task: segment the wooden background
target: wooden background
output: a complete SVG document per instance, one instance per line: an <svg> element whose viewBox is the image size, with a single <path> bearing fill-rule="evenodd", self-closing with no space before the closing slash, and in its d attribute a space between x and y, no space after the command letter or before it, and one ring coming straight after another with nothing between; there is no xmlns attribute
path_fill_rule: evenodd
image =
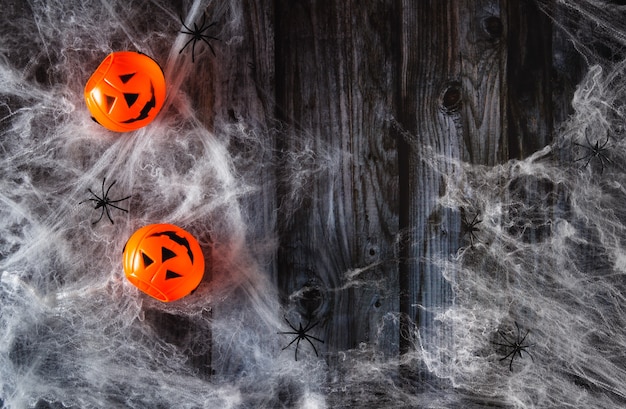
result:
<svg viewBox="0 0 626 409"><path fill-rule="evenodd" d="M305 167L315 164L301 181L276 172L267 174L263 193L249 210L279 232L281 246L272 269L285 308L300 314L303 319L321 322L313 333L326 341L319 349L330 357L376 339L378 349L388 355L403 354L413 346L413 324L425 330L423 342L438 342L427 337L433 318L428 311L451 302L452 294L436 267L424 261L433 255L450 254L469 242L461 217L474 218L476 209L441 209L436 201L446 188L442 177L422 160L435 154L474 164L493 165L530 155L550 143L557 126L569 113L573 91L586 67L565 32L572 18L559 20L561 14L554 2L474 0L384 0L378 1L332 0L305 1L277 0L273 2L248 0L243 7L247 30L237 65L241 68L228 86L231 105L223 107L234 122L241 116L256 118L275 148L278 166L293 169L295 159ZM379 324L388 313L401 316L398 322L385 325L383 337L377 334ZM304 194L301 202L292 203L295 182ZM298 158L280 152L302 152ZM358 285L364 281L378 285Z"/></svg>

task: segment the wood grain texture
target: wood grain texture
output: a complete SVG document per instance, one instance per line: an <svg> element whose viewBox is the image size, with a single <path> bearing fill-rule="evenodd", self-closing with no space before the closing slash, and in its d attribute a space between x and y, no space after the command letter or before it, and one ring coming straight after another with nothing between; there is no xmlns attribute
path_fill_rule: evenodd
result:
<svg viewBox="0 0 626 409"><path fill-rule="evenodd" d="M325 340L319 349L329 357L364 344L390 356L416 348L415 330L419 330L423 347L442 341L431 337L435 313L453 301L453 295L434 260L451 254L467 243L460 216L480 214L481 208L447 209L438 204L450 181L461 176L457 162L491 166L529 155L551 142L554 124L566 117L577 76L562 67L559 57L575 58L566 41L553 29L552 24L532 3L517 1L390 0L365 4L354 1L327 0L311 2L280 0L272 2L244 1L243 42L234 50L227 71L239 73L233 78L211 81L228 91L215 107L236 127L248 122L263 133L255 135L269 151L246 147L245 127L232 146L233 154L249 155L251 172L261 172L264 183L261 190L243 205L258 226L251 239L262 241L264 232L276 231L280 248L268 261L269 273L277 286L285 312L304 321L320 321L312 334ZM255 160L277 165L263 168L252 166ZM523 189L534 189L533 181Z"/></svg>
<svg viewBox="0 0 626 409"><path fill-rule="evenodd" d="M424 347L439 341L430 337L435 312L452 301L451 290L433 261L457 250L461 243L460 212L440 207L437 200L446 190L445 177L454 177L454 173L460 171L450 161L459 160L486 165L499 163L506 159L506 141L503 137L504 116L506 112L500 103L506 91L503 79L506 56L501 41L504 29L498 4L493 2L464 2L453 1L401 2L402 18L398 102L398 119L403 132L399 135L402 153L400 171L401 227L406 229L400 272L400 287L409 290L401 295L401 311L406 319L404 331L409 335L414 324L421 330L421 341ZM402 350L409 350L416 341L409 338L403 340ZM438 156L448 158L448 162L434 160Z"/></svg>
<svg viewBox="0 0 626 409"><path fill-rule="evenodd" d="M445 209L438 204L438 198L446 192L446 179L455 180L460 171L454 161L490 166L530 155L551 142L554 124L553 99L558 101L560 120L565 116L567 103L571 98L571 87L556 97L551 88L553 54L562 50L552 48L552 23L530 3L514 1L399 1L398 56L396 108L398 124L400 202L399 207L400 228L405 232L402 242L400 272L400 310L405 319L402 324L401 351L411 350L418 340L411 336L415 328L419 329L421 346L426 348L444 340L432 338L430 328L436 325L433 315L451 302L453 296L438 267L432 261L453 253L465 242L460 213L465 210L471 217L482 212L479 207L464 209ZM526 191L551 189L538 185L536 181L527 181Z"/></svg>
<svg viewBox="0 0 626 409"><path fill-rule="evenodd" d="M551 142L553 135L553 113L551 87L553 73L551 69L552 63L552 27L548 17L530 3L522 2L511 2L507 9L509 30L516 35L508 36L508 62L506 78L509 85L506 100L508 115L507 128L510 145L508 156L512 158L524 158L539 150Z"/></svg>
<svg viewBox="0 0 626 409"><path fill-rule="evenodd" d="M351 1L318 1L311 4L303 2L276 1L277 104L279 117L285 125L285 134L278 144L280 159L288 169L294 160L302 160L302 172L307 178L302 202L296 207L288 203L293 194L293 179L283 180L279 195L287 211L279 215L281 249L278 255L278 283L286 308L295 310L306 320L320 320L324 349L335 352L357 347L361 343L377 343L381 350L389 352L397 351L397 329L385 329L385 337L377 335L383 315L397 310L397 266L394 255L394 242L397 231L397 160L395 143L390 134L387 118L392 102L392 75L390 49L391 17L390 2L380 2L370 7Z"/></svg>

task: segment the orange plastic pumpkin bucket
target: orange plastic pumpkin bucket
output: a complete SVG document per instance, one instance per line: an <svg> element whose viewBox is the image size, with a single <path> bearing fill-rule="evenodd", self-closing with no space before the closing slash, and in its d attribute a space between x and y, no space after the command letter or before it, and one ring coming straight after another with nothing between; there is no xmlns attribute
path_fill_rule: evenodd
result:
<svg viewBox="0 0 626 409"><path fill-rule="evenodd" d="M106 57L86 83L84 93L86 104L94 120L109 130L121 132L136 130L152 122L162 108L166 95L166 86L163 72L158 64L151 58L144 54L131 51L113 52Z"/></svg>
<svg viewBox="0 0 626 409"><path fill-rule="evenodd" d="M169 224L151 224L138 229L128 240L123 251L123 266L126 277L134 285L145 293L161 301L167 302L179 299L187 295L197 288L203 277L204 273L205 263L201 248L195 238L188 232L177 226Z"/></svg>

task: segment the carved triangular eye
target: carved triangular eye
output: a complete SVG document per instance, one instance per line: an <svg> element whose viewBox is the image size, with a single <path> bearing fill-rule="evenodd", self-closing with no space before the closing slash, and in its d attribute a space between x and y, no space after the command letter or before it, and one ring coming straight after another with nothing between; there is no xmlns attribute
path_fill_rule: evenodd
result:
<svg viewBox="0 0 626 409"><path fill-rule="evenodd" d="M106 95L105 96L105 101L107 112L109 112L110 113L116 100L116 98L112 96Z"/></svg>
<svg viewBox="0 0 626 409"><path fill-rule="evenodd" d="M122 82L122 83L126 84L135 74L136 73L132 73L128 74L120 75L119 77Z"/></svg>
<svg viewBox="0 0 626 409"><path fill-rule="evenodd" d="M164 247L162 247L162 262L164 262L169 259L176 257L176 253L175 253L171 250Z"/></svg>
<svg viewBox="0 0 626 409"><path fill-rule="evenodd" d="M142 252L141 253L143 260L144 264L144 268L146 268L153 263L153 261L149 256Z"/></svg>
<svg viewBox="0 0 626 409"><path fill-rule="evenodd" d="M177 273L170 270L166 270L165 280L167 280L175 278L182 277L182 275Z"/></svg>
<svg viewBox="0 0 626 409"><path fill-rule="evenodd" d="M139 96L139 94L133 93L123 93L124 97L129 108L136 102Z"/></svg>

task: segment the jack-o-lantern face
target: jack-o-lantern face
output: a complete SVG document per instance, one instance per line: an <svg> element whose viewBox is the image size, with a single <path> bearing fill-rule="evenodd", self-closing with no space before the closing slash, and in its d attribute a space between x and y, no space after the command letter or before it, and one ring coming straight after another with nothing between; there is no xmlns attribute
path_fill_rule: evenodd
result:
<svg viewBox="0 0 626 409"><path fill-rule="evenodd" d="M201 248L193 236L179 227L169 224L152 224L139 229L130 237L124 248L123 255L123 266L127 279L143 292L161 301L167 302L176 300L192 292L199 284L203 277L205 264Z"/></svg>
<svg viewBox="0 0 626 409"><path fill-rule="evenodd" d="M121 132L135 130L148 124L154 119L162 107L166 96L166 89L164 75L159 65L152 59L146 55L131 51L113 52L106 57L87 82L84 92L86 104L94 120L110 130Z"/></svg>

